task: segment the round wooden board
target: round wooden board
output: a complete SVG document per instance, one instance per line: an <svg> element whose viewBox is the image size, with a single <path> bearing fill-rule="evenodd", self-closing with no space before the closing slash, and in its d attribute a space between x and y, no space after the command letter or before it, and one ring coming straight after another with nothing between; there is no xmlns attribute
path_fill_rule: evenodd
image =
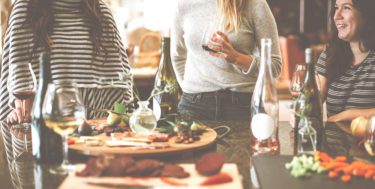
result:
<svg viewBox="0 0 375 189"><path fill-rule="evenodd" d="M179 144L175 143L175 137L170 138L168 142L170 147L159 149L135 149L131 147L109 147L105 145L99 146L89 146L83 143L73 144L74 145L69 145L69 149L82 154L95 156L100 155L106 154L121 155L125 155L140 156L172 154L180 152L194 150L206 147L214 143L217 136L216 131L210 128L205 132L200 135L200 140L194 142L190 144ZM100 134L102 135L95 136L100 138L104 141L105 140L110 140L112 139L104 134Z"/></svg>

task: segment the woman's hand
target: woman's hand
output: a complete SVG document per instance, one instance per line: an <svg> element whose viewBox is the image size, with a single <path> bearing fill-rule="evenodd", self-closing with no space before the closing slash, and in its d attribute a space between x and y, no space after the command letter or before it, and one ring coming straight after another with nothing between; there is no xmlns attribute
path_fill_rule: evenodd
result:
<svg viewBox="0 0 375 189"><path fill-rule="evenodd" d="M224 32L216 31L211 37L211 41L215 42L215 43L219 44L218 46L214 45L209 45L208 47L213 50L218 52L209 52L210 55L217 57L223 58L227 61L235 64L244 70L248 70L252 61L252 59L250 56L246 55L240 53L234 49L226 34L222 33Z"/></svg>
<svg viewBox="0 0 375 189"><path fill-rule="evenodd" d="M12 111L7 117L7 121L8 125L12 125L21 123L22 119L23 120L22 111L22 100L15 99L15 107ZM30 120L31 101L33 99L29 99L25 100L25 119L24 121L27 122Z"/></svg>

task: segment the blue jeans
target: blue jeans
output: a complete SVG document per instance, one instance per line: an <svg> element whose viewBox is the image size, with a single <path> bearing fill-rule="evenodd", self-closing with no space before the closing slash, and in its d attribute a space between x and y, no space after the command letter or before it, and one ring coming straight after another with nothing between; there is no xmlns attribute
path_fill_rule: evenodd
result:
<svg viewBox="0 0 375 189"><path fill-rule="evenodd" d="M184 92L178 105L178 111L182 114L184 114L194 119L201 120L250 120L250 105L252 93L244 93L234 92L227 90L219 90L221 91L210 92L191 94Z"/></svg>

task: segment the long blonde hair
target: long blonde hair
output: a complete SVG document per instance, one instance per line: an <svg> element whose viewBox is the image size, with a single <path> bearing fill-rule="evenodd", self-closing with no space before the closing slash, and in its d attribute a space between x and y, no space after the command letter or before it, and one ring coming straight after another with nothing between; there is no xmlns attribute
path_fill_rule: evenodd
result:
<svg viewBox="0 0 375 189"><path fill-rule="evenodd" d="M229 32L234 31L236 32L239 28L242 21L242 12L245 0L217 0L217 4L218 16L220 23L223 24L225 30Z"/></svg>

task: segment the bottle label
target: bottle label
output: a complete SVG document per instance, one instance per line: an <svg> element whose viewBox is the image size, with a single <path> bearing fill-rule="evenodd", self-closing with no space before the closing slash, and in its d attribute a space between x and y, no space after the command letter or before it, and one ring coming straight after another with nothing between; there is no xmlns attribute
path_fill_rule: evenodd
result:
<svg viewBox="0 0 375 189"><path fill-rule="evenodd" d="M256 138L259 140L263 140L269 138L272 134L274 131L275 126L274 119L270 116L266 114L262 113L261 113L254 115L251 122L251 129L254 136Z"/></svg>
<svg viewBox="0 0 375 189"><path fill-rule="evenodd" d="M160 119L161 115L161 107L159 102L154 96L153 101L153 105L152 109L153 107L153 112L155 116L157 121Z"/></svg>

